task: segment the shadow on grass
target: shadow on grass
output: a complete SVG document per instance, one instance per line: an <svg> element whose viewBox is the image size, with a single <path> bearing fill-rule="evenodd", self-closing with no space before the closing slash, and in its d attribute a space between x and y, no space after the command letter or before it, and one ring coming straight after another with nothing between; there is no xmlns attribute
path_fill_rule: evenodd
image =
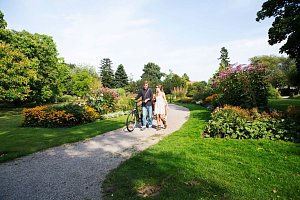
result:
<svg viewBox="0 0 300 200"><path fill-rule="evenodd" d="M229 192L222 186L211 179L200 175L193 170L197 164L181 155L177 155L169 152L157 153L146 151L140 155L136 156L122 164L120 167L114 170L107 176L102 187L104 199L143 199L150 196L154 199L187 199L191 200L202 199L230 199ZM141 189L148 187L157 188L154 193L150 191L144 191Z"/></svg>
<svg viewBox="0 0 300 200"><path fill-rule="evenodd" d="M58 146L67 143L71 143L76 142L102 134L107 132L113 130L124 127L125 123L124 117L114 119L102 120L69 128L41 128L21 127L21 116L6 115L9 119L4 119L0 124L0 154L2 154L0 157L0 163L20 157L26 155L48 148Z"/></svg>
<svg viewBox="0 0 300 200"><path fill-rule="evenodd" d="M202 121L208 121L210 118L210 112L206 111L202 111L204 112L195 112L191 114L192 119L193 118L196 118Z"/></svg>

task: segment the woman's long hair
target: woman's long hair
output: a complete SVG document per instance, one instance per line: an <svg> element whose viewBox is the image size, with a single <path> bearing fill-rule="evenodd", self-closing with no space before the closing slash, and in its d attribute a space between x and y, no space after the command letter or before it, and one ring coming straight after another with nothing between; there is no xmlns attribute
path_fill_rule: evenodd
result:
<svg viewBox="0 0 300 200"><path fill-rule="evenodd" d="M155 87L158 88L159 88L161 92L164 92L163 87L161 84L159 84ZM157 94L157 91L156 92Z"/></svg>

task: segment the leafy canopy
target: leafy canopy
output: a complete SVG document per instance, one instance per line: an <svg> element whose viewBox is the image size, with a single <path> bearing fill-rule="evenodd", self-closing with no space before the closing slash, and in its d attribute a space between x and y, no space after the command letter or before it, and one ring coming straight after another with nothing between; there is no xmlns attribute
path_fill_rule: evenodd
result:
<svg viewBox="0 0 300 200"><path fill-rule="evenodd" d="M299 81L300 83L300 4L299 0L267 0L262 6L261 10L257 12L257 16L256 21L260 21L266 18L274 17L275 19L271 27L268 32L269 38L268 43L272 45L282 42L286 40L285 44L280 48L280 53L286 52L291 58L295 58L297 64Z"/></svg>
<svg viewBox="0 0 300 200"><path fill-rule="evenodd" d="M58 56L56 45L51 37L46 35L36 34L38 33L32 34L26 31L22 31L20 32L12 30L6 29L0 29L0 37L3 42L10 45L10 47L17 50L30 60L36 62L38 66L36 70L37 72L37 78L29 82L31 91L29 97L28 95L27 101L36 102L48 102L53 100L63 92L61 90L62 80L58 78L60 74L61 70L64 70L61 62L62 61ZM13 84L11 87L15 87Z"/></svg>
<svg viewBox="0 0 300 200"><path fill-rule="evenodd" d="M0 70L0 101L5 102L19 103L20 102L25 101L29 98L32 91L30 86L30 82L37 79L37 72L38 64L37 60L32 60L28 59L25 55L18 50L3 42L0 42L0 61L1 65Z"/></svg>
<svg viewBox="0 0 300 200"><path fill-rule="evenodd" d="M292 77L295 72L296 68L296 67L294 59L289 58L281 56L282 57L276 56L269 56L263 55L265 56L256 56L249 59L251 63L252 64L256 66L260 65L265 67L267 79L270 84L275 88L282 87L289 85L291 86L295 86L295 82Z"/></svg>
<svg viewBox="0 0 300 200"><path fill-rule="evenodd" d="M144 64L143 73L141 76L142 80L145 80L150 81L151 86L153 87L153 85L161 82L161 79L164 74L160 71L162 69L157 64L150 62L145 65Z"/></svg>

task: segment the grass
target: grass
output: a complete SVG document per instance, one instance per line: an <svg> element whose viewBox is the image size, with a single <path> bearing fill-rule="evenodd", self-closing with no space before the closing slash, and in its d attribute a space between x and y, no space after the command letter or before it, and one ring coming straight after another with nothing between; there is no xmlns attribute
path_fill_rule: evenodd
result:
<svg viewBox="0 0 300 200"><path fill-rule="evenodd" d="M0 109L0 163L33 153L38 151L52 147L61 145L67 143L71 143L86 139L124 126L125 116L117 118L106 120L102 120L91 123L78 126L70 128L56 128L52 129L48 128L37 128L21 127L22 119L21 114L20 116L21 109Z"/></svg>
<svg viewBox="0 0 300 200"><path fill-rule="evenodd" d="M295 98L287 99L269 99L269 103L268 101L270 107L275 108L279 110L285 111L289 105L293 105L294 106L298 109L300 109L300 98L296 97Z"/></svg>
<svg viewBox="0 0 300 200"><path fill-rule="evenodd" d="M204 199L298 199L300 195L300 144L279 141L257 140L212 139L201 138L200 135L210 115L208 111L197 105L184 104L190 109L191 113L189 120L177 131L152 147L126 161L108 175L102 186L104 193L104 199L144 199L148 197L150 199L187 199L191 200Z"/></svg>

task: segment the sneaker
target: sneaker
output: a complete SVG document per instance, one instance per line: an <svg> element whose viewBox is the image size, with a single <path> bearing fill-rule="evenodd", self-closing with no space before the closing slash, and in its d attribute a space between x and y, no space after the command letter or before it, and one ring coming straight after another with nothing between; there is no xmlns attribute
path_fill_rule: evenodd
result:
<svg viewBox="0 0 300 200"><path fill-rule="evenodd" d="M148 128L152 128L152 125L149 125Z"/></svg>
<svg viewBox="0 0 300 200"><path fill-rule="evenodd" d="M145 125L144 127L143 125L140 130L143 131L146 129Z"/></svg>

